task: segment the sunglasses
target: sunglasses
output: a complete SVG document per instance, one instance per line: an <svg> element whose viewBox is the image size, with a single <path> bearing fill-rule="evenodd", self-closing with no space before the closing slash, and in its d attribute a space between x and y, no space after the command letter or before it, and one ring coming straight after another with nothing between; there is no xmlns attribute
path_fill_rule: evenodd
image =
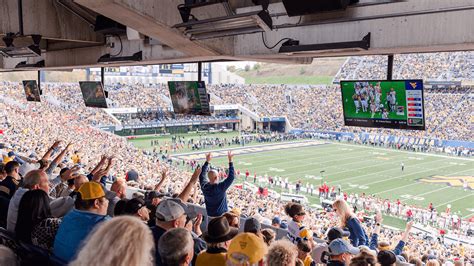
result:
<svg viewBox="0 0 474 266"><path fill-rule="evenodd" d="M299 213L297 215L299 216L303 216L307 214L304 212Z"/></svg>

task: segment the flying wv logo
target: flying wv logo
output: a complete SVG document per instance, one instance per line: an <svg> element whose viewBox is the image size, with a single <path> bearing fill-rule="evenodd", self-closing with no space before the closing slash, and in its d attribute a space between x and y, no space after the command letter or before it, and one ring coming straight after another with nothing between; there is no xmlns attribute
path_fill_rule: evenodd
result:
<svg viewBox="0 0 474 266"><path fill-rule="evenodd" d="M464 184L467 183L467 188L473 190L474 190L474 176L445 176L435 175L428 178L423 178L418 181L422 181L420 182L435 184L433 183L441 184L445 184L452 187L464 187Z"/></svg>
<svg viewBox="0 0 474 266"><path fill-rule="evenodd" d="M410 82L410 84L414 90L416 88L418 83L416 82Z"/></svg>

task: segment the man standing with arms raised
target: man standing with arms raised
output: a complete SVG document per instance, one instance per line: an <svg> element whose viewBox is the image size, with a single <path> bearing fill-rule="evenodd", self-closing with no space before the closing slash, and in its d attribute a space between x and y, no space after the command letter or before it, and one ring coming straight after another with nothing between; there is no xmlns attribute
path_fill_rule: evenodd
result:
<svg viewBox="0 0 474 266"><path fill-rule="evenodd" d="M229 163L228 176L221 182L219 182L218 172L212 169L208 171L210 160L211 162L211 153L206 154L206 161L202 167L202 171L199 177L200 186L204 196L205 200L206 209L208 216L213 217L217 217L228 211L227 201L226 194L227 189L231 186L233 182L235 177L235 173L233 163L233 155L230 150L227 155Z"/></svg>

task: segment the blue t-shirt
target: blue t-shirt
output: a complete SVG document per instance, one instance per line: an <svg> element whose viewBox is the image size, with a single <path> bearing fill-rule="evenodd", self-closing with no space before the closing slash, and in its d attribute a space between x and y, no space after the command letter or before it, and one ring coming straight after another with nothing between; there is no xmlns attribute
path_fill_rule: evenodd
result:
<svg viewBox="0 0 474 266"><path fill-rule="evenodd" d="M98 224L111 218L106 215L100 215L90 212L74 209L64 217L56 235L55 238L53 250L53 254L60 259L66 262L72 261L78 252L81 246L81 243L95 227Z"/></svg>

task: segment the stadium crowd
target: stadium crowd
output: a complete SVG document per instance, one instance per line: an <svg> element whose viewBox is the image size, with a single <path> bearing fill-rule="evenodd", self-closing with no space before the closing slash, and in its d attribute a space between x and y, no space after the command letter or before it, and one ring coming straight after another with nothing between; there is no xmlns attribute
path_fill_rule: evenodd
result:
<svg viewBox="0 0 474 266"><path fill-rule="evenodd" d="M404 214L418 222L427 220L427 209L412 209L409 216L406 206L370 196L343 195L335 196L329 207L322 210L292 202L287 203L234 184L240 169L234 169L234 156L229 151L227 172L221 174L212 166L212 155L208 154L205 161L193 165L193 173L181 170L155 153L143 153L122 138L93 127L117 123L105 112L84 108L78 86L73 84L45 83L43 103L27 103L18 84L3 82L0 103L1 154L0 177L0 265L36 264L109 265L344 265L468 265L473 263L474 255L471 246L425 238L425 234L413 232L411 220L403 232L384 226L380 210ZM334 87L254 85L221 85L208 87L214 98L223 103L238 103L261 115L284 115L296 127L361 133L364 129L343 127L339 91ZM428 129L426 133L404 131L409 136L427 136L447 139L472 140L472 88L459 88L455 90L427 91ZM112 87L111 98L113 106L128 107L145 106L167 108L169 104L165 86L148 86L135 84L126 90ZM455 55L449 65L459 70L448 76L467 75L459 58ZM437 225L446 231L457 228L458 217L450 216L451 224ZM390 130L371 130L367 132L399 134ZM428 76L444 76L435 68L427 68L434 73ZM467 234L460 221L458 234ZM285 234L284 239L276 239L281 229ZM201 215L198 207L205 208L207 215ZM398 65L412 64L407 58ZM360 63L346 63L359 69ZM435 212L429 209L431 221ZM144 89L136 93L136 85Z"/></svg>
<svg viewBox="0 0 474 266"><path fill-rule="evenodd" d="M393 73L393 79L419 79L435 81L448 81L471 80L474 78L474 63L474 53L470 52L442 52L440 53L402 54L394 56ZM384 79L386 76L387 56L362 56L360 57L349 57L334 79L335 83L341 80L349 80L366 79L371 80Z"/></svg>
<svg viewBox="0 0 474 266"><path fill-rule="evenodd" d="M425 89L425 97L426 131L399 131L387 129L372 129L343 126L343 117L340 91L338 86L321 86L253 85L221 84L221 85L208 85L208 90L213 96L213 104L240 104L262 117L269 116L276 116L287 117L292 127L308 130L320 130L342 132L363 132L387 135L407 136L412 137L463 140L470 140L473 107L472 102L472 87L460 87L445 89ZM117 89L109 96L115 107L129 107L154 108L158 107L166 110L170 109L169 93L164 85L156 84L149 84L145 90L138 90L132 95ZM180 121L203 121L218 120L218 117L199 117L179 116L168 114L162 115L135 117L127 120L125 116L120 118L123 124ZM70 92L64 94L68 97L57 96L69 103L75 94L74 103L81 101L80 91L76 87L76 93ZM156 102L131 100L135 96L139 99L154 98ZM137 85L139 89L144 85Z"/></svg>
<svg viewBox="0 0 474 266"><path fill-rule="evenodd" d="M173 168L163 163L155 168L162 170L157 184L145 194L126 195L127 179L131 182L140 182L146 178L127 173L125 180L118 176L110 187L104 182L119 162L115 157L103 156L97 164L86 167L77 153L71 153L72 144L65 145L57 140L38 160L15 153L3 158L5 175L0 184L1 210L6 227L0 238L3 244L13 250L24 263L29 260L53 260L56 264L85 265L218 265L315 265L319 263L330 265L373 265L376 261L381 265L390 265L409 262L419 266L422 261L429 265L441 265L470 262L472 254L470 248L459 244L445 244L441 241L427 241L422 235L410 233L412 222L407 223L406 231L400 233L381 226L383 221L379 212L371 222L365 222L350 205L352 200L336 199L328 210L317 210L295 203L286 203L266 198L243 188L232 189L236 176L233 153L228 153L228 170L225 177L221 177L215 169L210 167L212 163L212 154L208 154L202 167L196 167L190 179L171 174ZM208 226L202 226L203 216L199 214L193 204L201 204L206 208ZM275 240L277 227L287 231L285 239ZM4 248L3 259L16 260L10 251ZM315 242L315 237L325 241L321 243ZM353 264L360 261L366 264ZM90 169L81 173L81 169ZM181 181L183 186L176 185Z"/></svg>

